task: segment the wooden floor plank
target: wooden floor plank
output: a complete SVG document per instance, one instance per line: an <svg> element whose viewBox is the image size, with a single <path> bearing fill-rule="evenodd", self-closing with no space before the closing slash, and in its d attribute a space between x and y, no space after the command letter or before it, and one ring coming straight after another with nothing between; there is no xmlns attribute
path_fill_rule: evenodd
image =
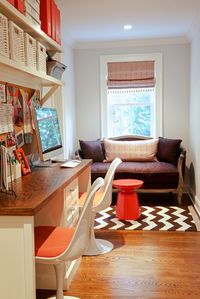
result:
<svg viewBox="0 0 200 299"><path fill-rule="evenodd" d="M122 299L126 298L147 299L200 299L200 232L177 232L123 231L114 231L100 230L95 232L99 238L103 238L111 241L114 245L114 249L109 253L93 257L83 257L81 264L73 280L69 290L64 293L67 295L76 296L82 299L101 298L118 298ZM52 291L43 291L41 290L37 292L37 299L43 299L56 293Z"/></svg>

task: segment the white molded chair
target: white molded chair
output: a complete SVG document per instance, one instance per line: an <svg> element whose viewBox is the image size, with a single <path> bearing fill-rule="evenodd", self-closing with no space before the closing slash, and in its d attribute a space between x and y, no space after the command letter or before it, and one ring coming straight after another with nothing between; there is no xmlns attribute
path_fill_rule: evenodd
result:
<svg viewBox="0 0 200 299"><path fill-rule="evenodd" d="M99 190L96 194L94 200L92 210L92 222L90 234L90 238L89 242L88 247L84 252L84 255L97 255L106 253L111 251L113 247L112 243L106 240L100 239L96 239L95 237L94 228L94 224L97 211L98 212L110 206L112 201L112 184L116 168L117 168L120 163L122 163L121 159L117 158L115 158L110 165L108 170L104 179L105 180L105 184ZM79 205L80 209L83 206L87 193L83 193L79 199Z"/></svg>
<svg viewBox="0 0 200 299"><path fill-rule="evenodd" d="M83 255L84 251L88 244L92 217L92 207L95 194L104 184L104 178L98 178L92 185L89 191L84 205L80 216L77 224L75 228L69 227L63 227L43 226L35 227L35 259L36 263L47 264L52 264L54 267L56 276L57 290L55 299L76 298L78 297L63 296L63 281L65 266L65 262L75 260Z"/></svg>

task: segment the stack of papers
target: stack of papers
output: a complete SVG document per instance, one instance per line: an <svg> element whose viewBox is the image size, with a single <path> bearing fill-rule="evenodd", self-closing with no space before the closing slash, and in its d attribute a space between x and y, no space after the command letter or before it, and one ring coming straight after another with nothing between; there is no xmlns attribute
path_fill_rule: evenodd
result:
<svg viewBox="0 0 200 299"><path fill-rule="evenodd" d="M79 160L70 160L60 165L62 167L67 167L72 168L80 164L82 162Z"/></svg>

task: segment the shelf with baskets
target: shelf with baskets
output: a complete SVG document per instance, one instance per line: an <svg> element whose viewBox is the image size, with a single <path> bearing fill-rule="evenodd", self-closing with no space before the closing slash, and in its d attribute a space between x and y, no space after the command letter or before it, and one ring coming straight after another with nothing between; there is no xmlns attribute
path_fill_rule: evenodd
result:
<svg viewBox="0 0 200 299"><path fill-rule="evenodd" d="M38 83L37 84L38 86L43 87L50 87L50 88L46 95L41 99L41 103L44 104L49 97L55 92L57 88L64 85L62 81L50 76L43 73L39 73L39 72L28 67L18 62L2 56L0 56L0 65L5 67L9 72L9 68L12 72L13 76L13 80L8 80L10 84L11 83L16 84L16 78L20 77L22 74L25 75L27 81L32 82L33 80ZM3 72L3 68L1 67L1 68Z"/></svg>
<svg viewBox="0 0 200 299"><path fill-rule="evenodd" d="M63 85L62 81L56 78L46 74L46 63L47 55L46 51L48 48L52 52L59 50L49 46L45 43L49 37L42 39L33 37L32 31L28 30L26 26L19 26L18 18L10 17L13 15L4 10L4 14L0 13L0 62L2 78L8 77L7 82L15 84L22 78L23 87L28 83L27 87L33 85L37 86L37 88L50 87L49 91L45 95L42 100L42 104L53 94L58 87ZM20 13L7 1L0 0L0 10L1 12L1 6L5 1L5 7L9 8L11 11L14 10L16 15L20 14L20 18L25 18L25 16ZM51 43L55 43L53 39ZM30 28L33 28L32 23Z"/></svg>
<svg viewBox="0 0 200 299"><path fill-rule="evenodd" d="M5 15L8 19L12 21L20 27L26 32L39 41L46 47L47 51L55 53L61 53L63 52L63 48L40 29L39 26L33 25L27 17L21 13L13 6L6 0L0 0L0 12Z"/></svg>
<svg viewBox="0 0 200 299"><path fill-rule="evenodd" d="M33 76L39 83L40 81L41 86L46 86L48 87L56 85L61 86L65 85L64 84L62 81L50 76L43 73L39 73L39 72L28 67L24 65L22 65L18 62L2 56L0 54L0 64L7 66L9 68L15 69L16 70L20 73L26 73L28 77L29 75L33 81Z"/></svg>

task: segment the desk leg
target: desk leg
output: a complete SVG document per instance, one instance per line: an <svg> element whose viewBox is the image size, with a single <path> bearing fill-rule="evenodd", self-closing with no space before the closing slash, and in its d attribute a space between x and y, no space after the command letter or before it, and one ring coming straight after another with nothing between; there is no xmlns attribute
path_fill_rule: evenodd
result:
<svg viewBox="0 0 200 299"><path fill-rule="evenodd" d="M1 267L0 276L0 297L8 299L36 299L35 276L34 246L33 227L33 217L29 216L0 216L0 263Z"/></svg>
<svg viewBox="0 0 200 299"><path fill-rule="evenodd" d="M78 179L79 191L80 193L87 192L89 189L91 185L91 167L89 167L80 175L79 175Z"/></svg>

